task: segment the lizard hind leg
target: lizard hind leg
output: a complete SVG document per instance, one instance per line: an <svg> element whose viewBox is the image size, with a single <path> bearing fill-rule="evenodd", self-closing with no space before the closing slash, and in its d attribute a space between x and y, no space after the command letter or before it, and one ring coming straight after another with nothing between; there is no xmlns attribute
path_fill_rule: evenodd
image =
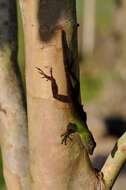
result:
<svg viewBox="0 0 126 190"><path fill-rule="evenodd" d="M66 131L61 135L62 140L61 143L62 144L68 145L67 144L68 139L72 141L72 138L70 137L71 135L72 134L76 132L77 132L77 128L76 124L70 122L67 126L67 127Z"/></svg>

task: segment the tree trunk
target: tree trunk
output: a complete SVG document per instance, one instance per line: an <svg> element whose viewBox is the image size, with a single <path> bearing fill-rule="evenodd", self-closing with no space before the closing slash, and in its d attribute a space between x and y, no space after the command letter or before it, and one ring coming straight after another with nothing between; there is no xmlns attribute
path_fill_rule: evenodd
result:
<svg viewBox="0 0 126 190"><path fill-rule="evenodd" d="M74 54L75 64L71 67L78 68L77 57L77 41L76 30L77 26L76 19L76 5L75 0L61 0L63 1L55 0L51 1L47 0L36 1L32 0L26 1L20 0L20 5L22 14L25 37L26 72L27 105L28 109L28 122L29 134L30 156L31 184L31 189L34 190L54 190L76 190L74 189L83 190L96 190L99 184L94 170L91 165L89 158L86 151L82 146L82 144L78 135L73 135L73 141L69 142L66 146L61 144L61 135L65 130L71 116L72 112L70 103L57 100L52 96L51 82L40 76L36 67L42 69L44 73L50 76L51 75L50 71L52 68L52 73L58 86L58 94L65 97L68 95L67 86L67 82L63 59L63 52L61 36L62 36L62 31L65 31L69 47Z"/></svg>
<svg viewBox="0 0 126 190"><path fill-rule="evenodd" d="M115 60L116 64L117 62L116 68L117 70L120 74L121 78L125 81L126 81L126 70L125 72L126 64L126 1L124 0L116 0L116 5L113 17L113 32L115 39L115 41L117 49Z"/></svg>
<svg viewBox="0 0 126 190"><path fill-rule="evenodd" d="M96 0L85 0L84 3L84 10L83 27L83 34L82 38L83 40L83 44L82 49L83 47L83 53L87 55L92 55L94 50L95 42L95 19L96 15L95 17L96 4Z"/></svg>
<svg viewBox="0 0 126 190"><path fill-rule="evenodd" d="M0 0L0 140L2 153L3 163L3 169L7 190L28 190L28 158L27 135L27 127L26 112L23 103L23 99L21 91L20 84L18 78L15 73L16 69L16 28L16 5L14 0L8 1L10 0Z"/></svg>

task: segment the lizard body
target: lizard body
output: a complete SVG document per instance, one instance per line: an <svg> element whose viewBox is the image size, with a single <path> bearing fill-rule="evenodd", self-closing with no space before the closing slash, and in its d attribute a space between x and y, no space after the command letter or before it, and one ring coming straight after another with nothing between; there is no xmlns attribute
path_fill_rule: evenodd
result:
<svg viewBox="0 0 126 190"><path fill-rule="evenodd" d="M58 86L56 82L56 79L53 77L52 68L50 70L50 75L45 74L40 68L37 68L38 72L42 75L42 78L44 78L47 80L51 81L52 93L54 98L60 101L70 103L71 107L71 118L69 118L69 123L68 123L66 131L61 135L62 139L62 144L67 144L67 140L70 139L71 141L71 139L70 135L76 132L78 132L81 138L83 144L89 154L92 154L94 149L96 145L95 141L87 125L87 117L86 113L83 109L83 107L80 103L78 99L80 91L80 84L78 80L76 78L71 69L72 64L73 60L71 55L70 54L69 49L67 44L66 35L65 31L63 29L62 34L62 42L63 50L64 64L66 76L68 93L68 96L63 95L58 93Z"/></svg>
<svg viewBox="0 0 126 190"><path fill-rule="evenodd" d="M71 98L72 104L72 116L70 119L70 121L71 127L68 125L66 133L66 136L68 132L69 134L69 127L71 131L71 128L73 125L73 134L75 130L75 132L78 132L81 138L82 142L87 150L89 154L93 154L93 151L96 145L95 141L87 125L87 115L85 111L84 112L83 107L79 101L80 88L80 84L75 75L72 71L72 64L74 63L74 59L72 53L69 48L67 44L66 34L64 30L62 32L62 41L63 51L64 63L66 75L68 87L68 93ZM66 137L64 133L64 141ZM75 126L76 124L76 128Z"/></svg>

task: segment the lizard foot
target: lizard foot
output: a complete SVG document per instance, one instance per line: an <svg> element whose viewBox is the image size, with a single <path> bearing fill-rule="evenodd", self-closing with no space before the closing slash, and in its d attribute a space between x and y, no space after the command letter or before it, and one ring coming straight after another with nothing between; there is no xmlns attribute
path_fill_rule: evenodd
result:
<svg viewBox="0 0 126 190"><path fill-rule="evenodd" d="M67 145L67 141L68 139L72 141L72 138L69 136L72 134L76 132L77 132L77 128L76 124L72 123L70 123L67 125L67 129L66 132L61 135L62 140L61 143L62 144L63 144Z"/></svg>
<svg viewBox="0 0 126 190"><path fill-rule="evenodd" d="M48 82L48 80L52 80L53 77L52 72L52 68L50 68L50 76L45 73L44 72L43 70L37 67L36 68L41 76L43 77L41 78L45 78Z"/></svg>

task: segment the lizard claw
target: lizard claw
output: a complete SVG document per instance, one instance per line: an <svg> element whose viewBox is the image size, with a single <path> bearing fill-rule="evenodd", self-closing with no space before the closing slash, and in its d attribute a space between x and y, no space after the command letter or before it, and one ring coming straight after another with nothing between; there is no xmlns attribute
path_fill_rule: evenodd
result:
<svg viewBox="0 0 126 190"><path fill-rule="evenodd" d="M64 133L60 136L63 137L61 143L62 144L63 144L67 145L67 141L68 139L72 141L72 138L70 137L70 133L69 135L67 132Z"/></svg>
<svg viewBox="0 0 126 190"><path fill-rule="evenodd" d="M51 76L50 76L45 73L44 72L44 71L37 67L36 68L41 76L41 78L45 78L46 80L47 81L52 79L52 69L51 67L50 72Z"/></svg>
<svg viewBox="0 0 126 190"><path fill-rule="evenodd" d="M67 127L67 129L65 133L61 134L61 138L62 138L61 144L63 144L67 145L67 143L68 139L72 141L72 138L70 137L71 135L72 134L76 132L77 132L77 128L75 124L71 123L69 123Z"/></svg>
<svg viewBox="0 0 126 190"><path fill-rule="evenodd" d="M51 77L53 77L52 71L52 67L51 66L50 71Z"/></svg>

